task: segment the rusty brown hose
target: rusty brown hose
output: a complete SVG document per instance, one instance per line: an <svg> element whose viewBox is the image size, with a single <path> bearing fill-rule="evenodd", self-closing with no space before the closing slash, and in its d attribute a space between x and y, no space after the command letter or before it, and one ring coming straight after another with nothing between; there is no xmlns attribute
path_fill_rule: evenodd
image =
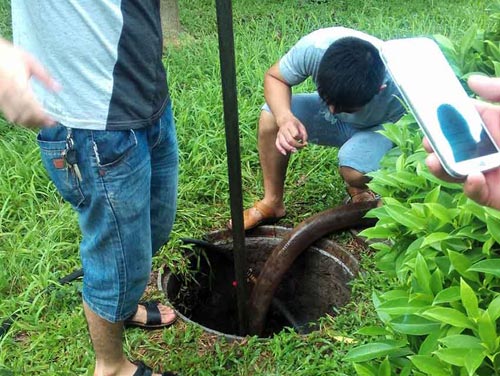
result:
<svg viewBox="0 0 500 376"><path fill-rule="evenodd" d="M248 330L250 335L261 335L264 328L266 317L275 292L285 273L290 267L296 258L314 242L329 233L357 226L373 226L377 220L373 218L363 218L370 209L377 207L378 201L369 201L344 205L323 211L305 220L298 225L275 247L261 271L251 294L248 304L249 325Z"/></svg>

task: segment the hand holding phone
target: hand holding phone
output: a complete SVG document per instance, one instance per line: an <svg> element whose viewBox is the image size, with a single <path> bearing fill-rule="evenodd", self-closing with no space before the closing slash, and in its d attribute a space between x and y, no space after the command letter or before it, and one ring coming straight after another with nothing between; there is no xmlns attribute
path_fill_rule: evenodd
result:
<svg viewBox="0 0 500 376"><path fill-rule="evenodd" d="M475 107L458 80L438 46L432 39L420 37L393 40L385 42L381 50L381 56L401 94L435 152L443 167L449 175L458 178L462 178L476 172L485 171L500 166L500 150L492 138Z"/></svg>
<svg viewBox="0 0 500 376"><path fill-rule="evenodd" d="M500 166L487 171L475 173L468 175L464 184L464 191L467 196L478 203L493 208L500 210ZM469 87L477 94L486 100L494 102L500 102L500 78L490 78L482 76L471 76L468 81ZM490 103L484 102L477 100L475 105L494 140L498 143L500 142L500 106ZM426 160L426 163L432 173L443 180L452 181L451 177L445 173L437 157L426 139L424 139L424 147L430 153Z"/></svg>

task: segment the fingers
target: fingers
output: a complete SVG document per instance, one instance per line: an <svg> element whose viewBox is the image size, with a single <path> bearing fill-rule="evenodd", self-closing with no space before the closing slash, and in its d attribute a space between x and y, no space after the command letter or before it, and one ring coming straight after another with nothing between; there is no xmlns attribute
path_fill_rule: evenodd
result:
<svg viewBox="0 0 500 376"><path fill-rule="evenodd" d="M488 205L489 189L485 177L482 173L475 173L468 176L464 185L464 191L467 196L478 203L484 205Z"/></svg>
<svg viewBox="0 0 500 376"><path fill-rule="evenodd" d="M275 144L278 150L281 154L286 155L289 153L294 153L307 145L307 132L305 128L301 122L294 118L293 120L282 125L279 129L276 139Z"/></svg>
<svg viewBox="0 0 500 376"><path fill-rule="evenodd" d="M432 174L444 181L453 182L460 182L464 180L462 179L454 178L447 173L442 166L441 163L435 154L431 152L427 157L425 161L427 166Z"/></svg>
<svg viewBox="0 0 500 376"><path fill-rule="evenodd" d="M34 77L47 87L49 89L53 91L57 91L61 89L59 83L54 79L52 77L40 63L28 54L24 53L23 56L26 62L28 70L28 74Z"/></svg>
<svg viewBox="0 0 500 376"><path fill-rule="evenodd" d="M476 93L483 98L489 101L500 102L500 78L492 78L479 75L474 75L469 77L468 82L469 87Z"/></svg>
<svg viewBox="0 0 500 376"><path fill-rule="evenodd" d="M37 101L29 83L32 76L39 81L50 90L59 90L60 86L36 60L27 53L9 43L3 42L0 46L2 50L2 60L0 66L0 81L2 85L0 88L0 109L5 115L6 119L17 124L30 127L35 126L53 125L55 122L44 110L41 104Z"/></svg>
<svg viewBox="0 0 500 376"><path fill-rule="evenodd" d="M425 138L424 136L423 141L423 146L425 150L429 153L432 153L433 151L433 150L426 136Z"/></svg>
<svg viewBox="0 0 500 376"><path fill-rule="evenodd" d="M296 139L288 133L283 133L279 132L277 136L276 141L276 146L279 152L284 155L288 153L293 153L297 152L301 148L306 145L300 140Z"/></svg>
<svg viewBox="0 0 500 376"><path fill-rule="evenodd" d="M10 101L6 104L5 117L11 122L30 127L44 125L50 126L55 124L55 121L50 116L46 114L42 107L35 99L33 95L30 91L25 91L25 92L16 97L12 96Z"/></svg>

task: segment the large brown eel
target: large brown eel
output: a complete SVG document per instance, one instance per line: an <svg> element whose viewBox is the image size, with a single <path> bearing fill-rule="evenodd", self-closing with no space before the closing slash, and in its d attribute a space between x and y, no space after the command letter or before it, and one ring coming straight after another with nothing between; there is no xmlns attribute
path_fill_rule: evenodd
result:
<svg viewBox="0 0 500 376"><path fill-rule="evenodd" d="M252 290L248 304L248 314L249 318L248 329L250 335L261 335L263 331L267 314L275 292L285 273L290 267L296 258L314 242L329 233L359 226L374 226L376 218L363 218L370 209L377 207L378 201L367 202L353 203L326 210L310 217L298 225L275 247L262 269Z"/></svg>

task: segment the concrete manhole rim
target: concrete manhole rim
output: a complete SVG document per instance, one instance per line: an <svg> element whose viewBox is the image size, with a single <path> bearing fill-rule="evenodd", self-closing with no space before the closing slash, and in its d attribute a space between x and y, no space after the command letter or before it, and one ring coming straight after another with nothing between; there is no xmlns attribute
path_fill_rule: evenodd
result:
<svg viewBox="0 0 500 376"><path fill-rule="evenodd" d="M313 243L306 252L316 252L331 259L338 265L350 276L349 281L356 276L359 271L359 261L353 254L331 239L326 238L322 238ZM158 289L163 292L167 300L167 304L173 308L178 316L184 321L201 328L205 332L213 335L219 338L223 338L229 341L243 341L253 336L248 335L244 336L222 332L209 327L191 319L178 310L168 296L167 288L170 278L175 276L166 266L159 270L157 281ZM292 228L280 226L261 226L246 233L246 238L256 238L272 234L277 235L284 235L293 229ZM208 233L204 236L204 240L208 241L215 245L221 245L230 244L230 238L224 238L224 234L230 233L230 230L219 230ZM268 341L280 332L276 332L269 337L255 337L260 341ZM343 260L342 260L334 254L341 251ZM315 332L314 331L300 335L306 337ZM195 255L194 251L185 255L188 256ZM325 311L325 315L329 314Z"/></svg>

